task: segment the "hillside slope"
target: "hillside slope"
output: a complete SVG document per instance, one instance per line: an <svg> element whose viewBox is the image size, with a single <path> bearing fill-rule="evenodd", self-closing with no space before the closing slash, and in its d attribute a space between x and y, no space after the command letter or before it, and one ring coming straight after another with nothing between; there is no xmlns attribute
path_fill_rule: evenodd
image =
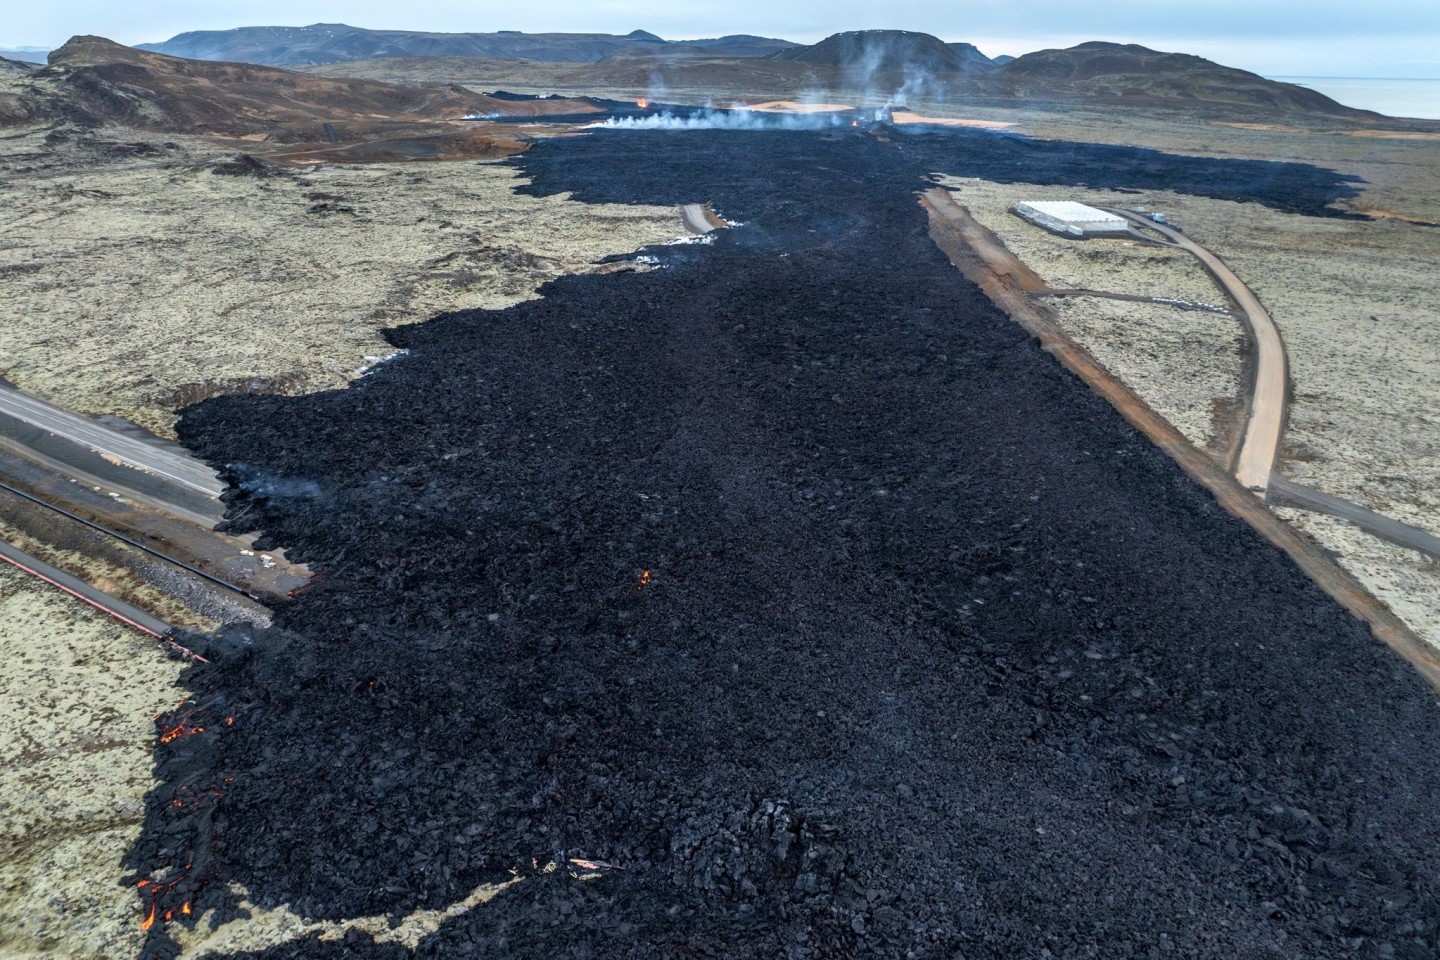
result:
<svg viewBox="0 0 1440 960"><path fill-rule="evenodd" d="M1337 117L1376 117L1373 113L1351 109L1314 90L1272 80L1188 54L1155 51L1136 44L1119 44L1095 41L1064 49L1038 51L1021 57L994 70L985 79L987 93L1018 99L1084 99L1148 105L1188 106L1200 110L1215 110L1226 106L1289 114L1319 114Z"/></svg>
<svg viewBox="0 0 1440 960"><path fill-rule="evenodd" d="M309 66L373 59L420 56L519 59L547 62L594 62L625 52L697 50L720 56L764 56L794 45L788 41L742 35L692 41L668 41L640 29L624 36L589 33L528 34L515 31L484 33L441 33L395 30L371 30L340 24L315 24L301 27L246 27L223 31L192 31L159 43L141 44L138 49L194 59L235 61L274 66Z"/></svg>
<svg viewBox="0 0 1440 960"><path fill-rule="evenodd" d="M336 123L373 127L382 123L456 120L468 114L497 112L564 113L586 112L594 108L574 101L540 101L518 107L447 84L398 85L360 79L336 80L256 65L180 59L126 47L98 37L75 37L51 55L51 64L18 82L23 117L32 120L66 120L87 125L112 123L173 132L290 138L323 137L333 141L344 133L335 128Z"/></svg>
<svg viewBox="0 0 1440 960"><path fill-rule="evenodd" d="M38 68L38 65L30 62L13 60L0 57L0 77L27 76Z"/></svg>
<svg viewBox="0 0 1440 960"><path fill-rule="evenodd" d="M813 46L792 48L771 55L772 59L793 61L820 67L837 67L848 71L861 70L871 73L903 72L923 72L933 74L961 74L978 70L975 61L931 35L900 30L865 30L839 33L826 38Z"/></svg>
<svg viewBox="0 0 1440 960"><path fill-rule="evenodd" d="M987 72L993 70L999 65L999 61L988 57L973 44L965 42L952 42L946 44L961 60L971 71Z"/></svg>

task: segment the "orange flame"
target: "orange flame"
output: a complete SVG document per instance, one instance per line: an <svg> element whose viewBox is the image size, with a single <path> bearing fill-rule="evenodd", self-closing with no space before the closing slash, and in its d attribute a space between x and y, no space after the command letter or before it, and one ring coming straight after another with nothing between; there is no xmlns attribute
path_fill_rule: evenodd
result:
<svg viewBox="0 0 1440 960"><path fill-rule="evenodd" d="M651 103L645 98L641 98L636 101L637 107L644 109L648 109Z"/></svg>
<svg viewBox="0 0 1440 960"><path fill-rule="evenodd" d="M191 906L189 901L186 901L182 906L181 910L183 915L188 916L192 914Z"/></svg>
<svg viewBox="0 0 1440 960"><path fill-rule="evenodd" d="M154 924L156 917L156 906L152 903L149 914L146 919L142 921L141 926L142 931L148 931Z"/></svg>
<svg viewBox="0 0 1440 960"><path fill-rule="evenodd" d="M652 578L650 570L647 569L642 571L638 583L637 588L642 589L650 584Z"/></svg>

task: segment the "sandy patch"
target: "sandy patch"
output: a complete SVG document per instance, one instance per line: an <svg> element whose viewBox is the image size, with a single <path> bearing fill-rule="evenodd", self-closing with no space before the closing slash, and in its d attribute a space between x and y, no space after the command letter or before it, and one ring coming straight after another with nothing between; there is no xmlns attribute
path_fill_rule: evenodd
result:
<svg viewBox="0 0 1440 960"><path fill-rule="evenodd" d="M1299 128L1275 123L1228 121L1212 121L1215 125L1228 127L1236 129L1289 133L1293 134L1302 132Z"/></svg>
<svg viewBox="0 0 1440 960"><path fill-rule="evenodd" d="M895 111L892 116L892 122L896 124L919 124L992 129L1001 129L1017 126L1016 122L997 121L954 117L941 117L921 115L908 111Z"/></svg>
<svg viewBox="0 0 1440 960"><path fill-rule="evenodd" d="M763 103L746 105L747 109L764 112L777 112L803 114L828 113L852 111L857 109L854 105L833 103L806 103L785 100L787 101L772 101Z"/></svg>
<svg viewBox="0 0 1440 960"><path fill-rule="evenodd" d="M1357 130L1353 131L1344 131L1345 136L1375 139L1425 141L1440 141L1440 132L1402 131L1370 130Z"/></svg>
<svg viewBox="0 0 1440 960"><path fill-rule="evenodd" d="M1369 217L1380 219L1392 219L1418 225L1431 227L1440 226L1440 224L1434 221L1402 214L1387 210L1371 208L1362 208L1355 211Z"/></svg>

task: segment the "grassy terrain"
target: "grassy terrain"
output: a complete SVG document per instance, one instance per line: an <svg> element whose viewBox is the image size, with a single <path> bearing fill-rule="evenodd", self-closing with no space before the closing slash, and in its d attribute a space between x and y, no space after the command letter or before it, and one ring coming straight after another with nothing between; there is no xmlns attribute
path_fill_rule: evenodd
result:
<svg viewBox="0 0 1440 960"><path fill-rule="evenodd" d="M157 161L105 161L91 148L75 146L71 158L45 150L39 136L9 143L0 159L0 177L12 171L1 221L0 270L7 288L0 309L0 376L81 413L120 415L167 436L177 409L211 395L234 392L303 392L342 386L367 364L394 351L380 336L381 329L465 307L501 307L532 297L543 282L563 274L594 269L597 259L683 234L678 213L671 208L586 205L514 195L517 175L506 166L471 163L328 167L275 176L233 176L214 173L213 146L189 139ZM28 165L45 156L39 175Z"/></svg>

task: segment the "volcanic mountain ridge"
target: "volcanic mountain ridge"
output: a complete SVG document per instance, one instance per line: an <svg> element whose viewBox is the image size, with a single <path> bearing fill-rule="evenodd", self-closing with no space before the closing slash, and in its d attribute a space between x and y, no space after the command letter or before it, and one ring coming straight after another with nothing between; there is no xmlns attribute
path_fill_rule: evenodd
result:
<svg viewBox="0 0 1440 960"><path fill-rule="evenodd" d="M393 30L369 30L344 24L318 24L300 27L257 26L221 31L191 31L162 42L138 45L142 50L203 60L230 60L274 66L308 66L357 60L425 56L458 56L555 62L594 62L619 54L642 52L699 52L728 57L761 57L795 45L789 41L744 35L689 41L668 41L641 29L624 36L586 33L528 34L513 30L488 33L439 33Z"/></svg>
<svg viewBox="0 0 1440 960"><path fill-rule="evenodd" d="M988 69L964 53L928 34L894 30L868 30L837 33L812 46L789 49L771 55L771 59L795 61L812 65L834 67L849 71L862 70L868 73L899 72L921 72L933 74L960 74Z"/></svg>
<svg viewBox="0 0 1440 960"><path fill-rule="evenodd" d="M93 126L110 123L172 132L265 138L280 141L366 139L385 124L440 124L474 114L576 114L596 111L596 106L584 100L538 100L517 104L493 99L453 85L431 84L398 85L366 80L337 80L251 64L187 60L126 47L100 37L75 37L50 56L50 65L20 80L15 98L18 108L0 112L0 122L62 120Z"/></svg>

